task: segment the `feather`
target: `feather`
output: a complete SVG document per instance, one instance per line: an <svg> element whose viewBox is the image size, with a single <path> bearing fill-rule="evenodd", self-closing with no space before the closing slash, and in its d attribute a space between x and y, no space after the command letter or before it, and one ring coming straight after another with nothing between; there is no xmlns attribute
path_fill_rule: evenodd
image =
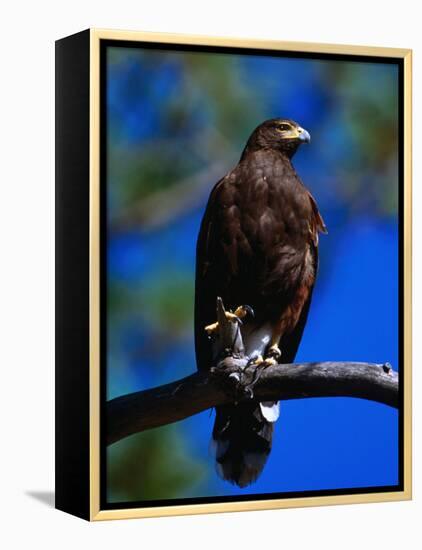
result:
<svg viewBox="0 0 422 550"><path fill-rule="evenodd" d="M272 423L278 420L280 412L280 401L272 402L268 401L266 402L260 402L260 408L263 416L267 421Z"/></svg>

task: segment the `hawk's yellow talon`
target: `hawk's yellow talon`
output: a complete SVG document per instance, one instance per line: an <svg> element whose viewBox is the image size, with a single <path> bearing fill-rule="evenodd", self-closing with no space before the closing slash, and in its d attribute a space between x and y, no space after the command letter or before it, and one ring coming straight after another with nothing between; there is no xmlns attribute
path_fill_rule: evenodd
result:
<svg viewBox="0 0 422 550"><path fill-rule="evenodd" d="M273 358L277 359L281 357L282 354L280 349L278 345L276 344L272 345L271 345L266 355L269 358Z"/></svg>
<svg viewBox="0 0 422 550"><path fill-rule="evenodd" d="M266 357L262 364L262 367L267 368L265 367L275 366L278 364L278 360L273 357Z"/></svg>
<svg viewBox="0 0 422 550"><path fill-rule="evenodd" d="M238 307L237 307L234 313L234 314L238 319L242 319L249 315L253 317L254 317L254 312L252 308L250 306L246 305L242 305Z"/></svg>
<svg viewBox="0 0 422 550"><path fill-rule="evenodd" d="M233 322L235 321L239 321L239 317L236 314L229 311L226 311L225 313L226 317L228 320Z"/></svg>
<svg viewBox="0 0 422 550"><path fill-rule="evenodd" d="M263 364L264 363L264 359L262 355L260 354L253 358L249 364L249 366L259 366Z"/></svg>
<svg viewBox="0 0 422 550"><path fill-rule="evenodd" d="M253 315L253 311L251 307L242 305L237 308L233 314L231 311L225 311L225 315L227 319L231 322L236 322L242 324L241 319L245 317L249 314ZM216 322L203 327L209 336L214 334L214 333L218 332L219 324L220 323Z"/></svg>
<svg viewBox="0 0 422 550"><path fill-rule="evenodd" d="M212 335L214 333L218 330L218 322L216 322L206 326L204 329L207 333L208 335Z"/></svg>

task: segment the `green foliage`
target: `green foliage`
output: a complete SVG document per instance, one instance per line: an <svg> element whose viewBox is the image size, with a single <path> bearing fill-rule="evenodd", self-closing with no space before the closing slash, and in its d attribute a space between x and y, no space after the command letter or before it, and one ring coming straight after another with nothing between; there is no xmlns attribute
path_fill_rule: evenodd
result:
<svg viewBox="0 0 422 550"><path fill-rule="evenodd" d="M107 482L109 502L123 502L154 499L165 499L177 497L189 496L189 491L206 478L208 467L195 457L194 449L188 449L181 430L174 426L168 426L132 436L111 446L108 450L108 455L107 459L109 464Z"/></svg>

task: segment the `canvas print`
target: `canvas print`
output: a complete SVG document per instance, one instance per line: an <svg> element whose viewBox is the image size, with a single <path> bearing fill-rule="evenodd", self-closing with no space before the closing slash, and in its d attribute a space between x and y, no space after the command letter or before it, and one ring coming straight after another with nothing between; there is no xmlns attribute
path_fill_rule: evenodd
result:
<svg viewBox="0 0 422 550"><path fill-rule="evenodd" d="M102 131L101 152L102 219L101 338L102 421L101 508L280 498L399 490L402 485L402 408L399 378L402 374L402 282L401 65L397 59L221 49L106 41L101 48L101 89Z"/></svg>

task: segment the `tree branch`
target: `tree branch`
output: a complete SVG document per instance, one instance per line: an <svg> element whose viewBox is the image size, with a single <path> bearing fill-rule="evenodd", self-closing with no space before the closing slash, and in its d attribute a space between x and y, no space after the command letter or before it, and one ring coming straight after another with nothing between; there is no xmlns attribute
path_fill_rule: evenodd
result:
<svg viewBox="0 0 422 550"><path fill-rule="evenodd" d="M389 364L377 364L350 362L338 362L278 364L264 368L250 366L250 357L245 355L240 319L233 315L227 315L222 299L217 297L216 310L217 328L214 332L212 346L217 358L221 358L217 365L209 371L201 371L167 385L118 397L108 402L106 412L107 444L111 444L132 434L178 421L216 406L248 399L253 397L261 401L285 400L312 397L331 397L338 396L364 398L398 408L398 374L392 370Z"/></svg>
<svg viewBox="0 0 422 550"><path fill-rule="evenodd" d="M241 369L246 365L246 358L225 357L212 371L195 373L182 379L163 386L118 397L106 403L107 444L113 443L132 434L178 421L210 408L248 398L247 394L242 392L238 382L241 371L241 388L251 383L254 373L252 368ZM398 407L398 375L389 365L351 362L310 363L283 364L267 367L263 372L253 389L254 397L262 401L270 400L286 400L311 397L333 397L338 396L368 399L394 407Z"/></svg>

